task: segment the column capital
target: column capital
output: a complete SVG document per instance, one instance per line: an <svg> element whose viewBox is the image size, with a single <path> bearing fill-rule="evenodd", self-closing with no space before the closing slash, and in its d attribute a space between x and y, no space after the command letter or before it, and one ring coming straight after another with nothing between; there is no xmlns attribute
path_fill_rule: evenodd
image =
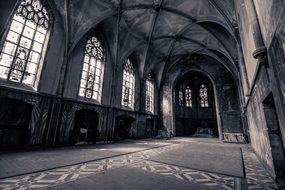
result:
<svg viewBox="0 0 285 190"><path fill-rule="evenodd" d="M262 47L257 47L255 51L252 53L254 54L252 54L255 59L259 59L257 58L261 56L266 56L267 54L267 48L264 46L260 46Z"/></svg>
<svg viewBox="0 0 285 190"><path fill-rule="evenodd" d="M253 57L258 60L259 65L266 66L264 67L269 67L268 62L267 52L267 48L264 46L260 47L258 47L253 53Z"/></svg>

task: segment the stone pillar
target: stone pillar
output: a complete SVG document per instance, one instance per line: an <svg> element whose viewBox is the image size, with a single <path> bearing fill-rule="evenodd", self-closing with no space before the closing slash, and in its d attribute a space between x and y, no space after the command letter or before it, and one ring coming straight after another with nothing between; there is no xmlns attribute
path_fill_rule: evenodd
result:
<svg viewBox="0 0 285 190"><path fill-rule="evenodd" d="M63 102L61 98L54 98L52 102L50 103L51 109L50 107L49 117L48 115L49 120L46 128L45 135L44 135L46 139L43 141L45 141L44 144L46 146L53 146L57 144L57 139L58 133L60 129L60 123L62 115L62 110Z"/></svg>
<svg viewBox="0 0 285 190"><path fill-rule="evenodd" d="M256 49L253 53L253 57L258 60L258 66L264 66L268 67L267 49L264 44L264 40L263 40L261 31L255 6L253 1L251 0L249 0L249 16L251 19L251 25L253 33L253 37Z"/></svg>

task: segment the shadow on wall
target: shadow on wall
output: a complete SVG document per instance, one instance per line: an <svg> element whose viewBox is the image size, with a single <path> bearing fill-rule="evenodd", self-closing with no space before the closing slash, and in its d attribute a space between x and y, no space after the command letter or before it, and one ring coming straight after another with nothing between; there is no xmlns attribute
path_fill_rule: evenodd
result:
<svg viewBox="0 0 285 190"><path fill-rule="evenodd" d="M175 87L175 120L176 136L190 136L213 137L219 137L215 104L214 92L212 84L210 80L204 75L198 72L192 71L182 76L177 83Z"/></svg>
<svg viewBox="0 0 285 190"><path fill-rule="evenodd" d="M132 139L136 138L137 128L136 130L135 124L136 119L127 115L120 115L122 116L117 116L115 120L115 121L114 140L119 141L117 140Z"/></svg>
<svg viewBox="0 0 285 190"><path fill-rule="evenodd" d="M19 100L11 99L7 98L4 98L0 99L0 148L2 149L13 148L17 148L25 146L27 139L28 141L29 135L29 125L31 117L32 111L33 106L29 104Z"/></svg>
<svg viewBox="0 0 285 190"><path fill-rule="evenodd" d="M285 179L285 157L284 150L280 128L276 111L274 99L272 93L270 93L270 94L263 102L264 115L265 115L266 122L269 140L271 148L273 161L276 177L276 179L280 178Z"/></svg>
<svg viewBox="0 0 285 190"><path fill-rule="evenodd" d="M81 110L76 111L75 115L74 126L72 133L72 140L73 144L91 144L95 143L98 138L99 134L98 129L99 118L99 114L96 111L85 109Z"/></svg>
<svg viewBox="0 0 285 190"><path fill-rule="evenodd" d="M156 135L156 131L154 123L154 119L147 118L146 121L145 136L145 138L154 138Z"/></svg>

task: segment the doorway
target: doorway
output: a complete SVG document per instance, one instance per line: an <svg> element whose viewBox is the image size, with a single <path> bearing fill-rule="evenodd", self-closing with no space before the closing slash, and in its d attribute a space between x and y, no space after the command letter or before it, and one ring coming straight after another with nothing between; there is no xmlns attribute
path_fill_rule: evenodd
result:
<svg viewBox="0 0 285 190"><path fill-rule="evenodd" d="M121 116L116 117L115 122L114 139L115 140L133 139L136 137L135 119L129 116L125 115Z"/></svg>
<svg viewBox="0 0 285 190"><path fill-rule="evenodd" d="M7 98L3 98L1 99L0 100L0 148L2 149L23 147L25 144L28 136L30 119L31 119L32 107L33 106L29 104L19 100L11 99Z"/></svg>
<svg viewBox="0 0 285 190"><path fill-rule="evenodd" d="M209 137L218 137L218 128L216 115L215 100L213 86L211 82L208 77L198 72L191 71L180 78L176 84L175 89L175 114L176 136L186 136Z"/></svg>
<svg viewBox="0 0 285 190"><path fill-rule="evenodd" d="M147 117L146 122L145 137L147 138L151 138L155 137L156 133L155 135L154 119L148 118Z"/></svg>
<svg viewBox="0 0 285 190"><path fill-rule="evenodd" d="M95 143L98 138L99 135L98 128L99 115L96 111L85 109L77 111L76 111L75 115L74 126L73 135L73 139L72 137L73 144L84 144L89 143L87 144Z"/></svg>
<svg viewBox="0 0 285 190"><path fill-rule="evenodd" d="M268 134L270 144L272 153L274 167L275 169L276 178L285 178L285 157L283 144L281 131L280 130L280 126L278 120L274 99L272 93L264 100L263 105L263 107L264 111Z"/></svg>

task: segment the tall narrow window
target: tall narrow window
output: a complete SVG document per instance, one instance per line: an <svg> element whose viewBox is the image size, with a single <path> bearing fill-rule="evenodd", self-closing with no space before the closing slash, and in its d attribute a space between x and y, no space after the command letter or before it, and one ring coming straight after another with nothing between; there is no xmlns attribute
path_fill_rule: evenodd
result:
<svg viewBox="0 0 285 190"><path fill-rule="evenodd" d="M23 83L31 86L37 88L41 72L44 56L44 45L47 39L49 29L51 25L51 17L45 7L44 1L40 0L22 0L16 12L13 17L3 48L0 55L0 78L5 79L18 83Z"/></svg>
<svg viewBox="0 0 285 190"><path fill-rule="evenodd" d="M89 38L85 47L83 66L81 80L79 94L79 96L83 97L97 100L98 102L102 102L101 101L103 78L103 67L105 63L105 50L103 47L101 42L95 37L91 37L90 40Z"/></svg>
<svg viewBox="0 0 285 190"><path fill-rule="evenodd" d="M202 84L200 87L200 101L201 107L209 107L208 98L208 92L207 88L205 84Z"/></svg>
<svg viewBox="0 0 285 190"><path fill-rule="evenodd" d="M189 86L187 86L185 90L185 97L186 107L192 107L192 92Z"/></svg>
<svg viewBox="0 0 285 190"><path fill-rule="evenodd" d="M183 94L183 87L181 86L178 92L178 96L179 106L183 106L184 99Z"/></svg>
<svg viewBox="0 0 285 190"><path fill-rule="evenodd" d="M154 84L153 79L151 75L152 74L149 74L146 80L146 111L153 113L154 113Z"/></svg>
<svg viewBox="0 0 285 190"><path fill-rule="evenodd" d="M134 100L135 82L135 71L133 65L129 59L127 59L125 63L125 65L123 73L123 78L122 95L122 102L121 104L126 107L134 108Z"/></svg>

